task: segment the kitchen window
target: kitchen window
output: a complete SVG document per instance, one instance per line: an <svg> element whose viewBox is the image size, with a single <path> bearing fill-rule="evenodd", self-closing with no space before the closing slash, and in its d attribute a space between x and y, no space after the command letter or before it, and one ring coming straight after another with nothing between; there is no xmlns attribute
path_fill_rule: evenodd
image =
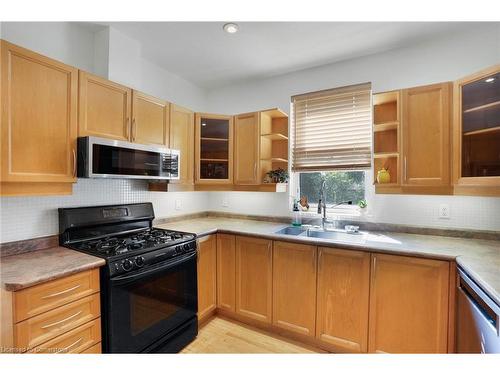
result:
<svg viewBox="0 0 500 375"><path fill-rule="evenodd" d="M331 205L346 201L352 201L354 205L365 198L366 172L371 168L372 152L372 124L371 83L355 85L299 95L292 97L292 117L291 121L292 144L291 157L296 189L301 197L306 197L313 208L318 202L322 181L325 180L325 190L326 204Z"/></svg>

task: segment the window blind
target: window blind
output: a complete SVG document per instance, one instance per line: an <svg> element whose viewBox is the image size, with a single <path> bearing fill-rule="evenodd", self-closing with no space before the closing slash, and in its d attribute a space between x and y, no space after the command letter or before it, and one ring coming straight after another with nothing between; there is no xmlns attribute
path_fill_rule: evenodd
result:
<svg viewBox="0 0 500 375"><path fill-rule="evenodd" d="M350 86L300 95L292 96L292 135L293 139L292 156L292 170L297 172L304 171L313 171L359 169L365 169L371 166L372 137L371 100L371 83Z"/></svg>

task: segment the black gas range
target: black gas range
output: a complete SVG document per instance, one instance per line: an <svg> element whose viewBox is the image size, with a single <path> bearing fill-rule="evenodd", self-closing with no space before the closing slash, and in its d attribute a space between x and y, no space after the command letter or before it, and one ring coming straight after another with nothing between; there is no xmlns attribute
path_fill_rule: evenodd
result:
<svg viewBox="0 0 500 375"><path fill-rule="evenodd" d="M177 352L197 336L197 258L196 235L189 233L167 230L153 227L154 211L151 203L71 208L59 208L60 245L106 259L106 265L101 268L100 276L101 288L101 312L103 353L130 353Z"/></svg>

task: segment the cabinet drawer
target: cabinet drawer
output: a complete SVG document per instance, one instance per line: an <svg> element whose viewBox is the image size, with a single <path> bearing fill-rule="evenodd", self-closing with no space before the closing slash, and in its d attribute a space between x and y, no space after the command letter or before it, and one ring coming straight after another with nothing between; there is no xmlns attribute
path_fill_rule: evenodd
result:
<svg viewBox="0 0 500 375"><path fill-rule="evenodd" d="M81 298L95 293L99 291L99 269L93 269L31 287L14 293L15 313L15 322L19 322L63 305Z"/></svg>
<svg viewBox="0 0 500 375"><path fill-rule="evenodd" d="M15 346L23 350L35 347L47 341L73 329L100 316L100 297L98 293L81 299L26 320L15 325Z"/></svg>
<svg viewBox="0 0 500 375"><path fill-rule="evenodd" d="M82 354L100 354L102 353L101 348L101 342L99 342L91 347L79 353Z"/></svg>
<svg viewBox="0 0 500 375"><path fill-rule="evenodd" d="M80 326L58 337L32 349L29 353L57 354L62 353L79 353L87 350L101 341L101 324L99 318Z"/></svg>

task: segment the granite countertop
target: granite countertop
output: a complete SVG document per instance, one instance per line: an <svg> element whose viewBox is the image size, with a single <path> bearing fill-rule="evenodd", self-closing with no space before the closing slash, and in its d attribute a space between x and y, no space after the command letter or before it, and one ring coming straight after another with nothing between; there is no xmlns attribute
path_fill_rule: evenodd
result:
<svg viewBox="0 0 500 375"><path fill-rule="evenodd" d="M362 243L352 243L306 237L275 234L275 232L290 225L288 224L264 221L218 217L201 217L181 220L155 225L157 227L194 233L201 237L218 231L231 234L257 236L270 239L328 246L335 246L343 248L384 253L424 257L447 260L455 260L487 293L500 306L500 241L487 240L388 232L368 232L365 237L366 241ZM38 250L0 258L0 280L4 290L13 291L72 274L104 265L105 260L63 247L57 246L42 250Z"/></svg>
<svg viewBox="0 0 500 375"><path fill-rule="evenodd" d="M425 257L430 258L448 260L455 260L487 293L500 306L500 241L426 235L386 232L369 232L364 243L352 243L298 236L274 234L274 232L290 225L281 223L218 217L203 217L160 224L154 226L162 228L195 233L199 236L203 236L217 232L217 231L241 235L250 235L277 240L297 242L328 246L336 246L349 249L372 251L383 253Z"/></svg>
<svg viewBox="0 0 500 375"><path fill-rule="evenodd" d="M99 267L105 264L104 259L88 255L80 252L57 246L42 250L38 250L0 258L0 279L2 288L8 291L14 291L83 271Z"/></svg>

